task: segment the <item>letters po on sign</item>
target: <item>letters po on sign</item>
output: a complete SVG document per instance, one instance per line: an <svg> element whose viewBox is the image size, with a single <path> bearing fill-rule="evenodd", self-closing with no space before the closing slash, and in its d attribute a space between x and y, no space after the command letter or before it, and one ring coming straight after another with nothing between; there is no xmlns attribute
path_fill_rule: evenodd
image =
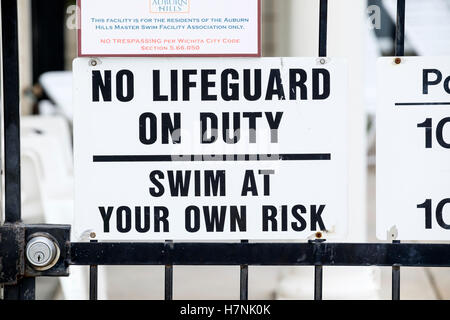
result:
<svg viewBox="0 0 450 320"><path fill-rule="evenodd" d="M404 57L399 61L392 58L381 58L378 63L378 93L379 97L377 115L377 235L379 239L418 240L450 240L450 65L448 57Z"/></svg>

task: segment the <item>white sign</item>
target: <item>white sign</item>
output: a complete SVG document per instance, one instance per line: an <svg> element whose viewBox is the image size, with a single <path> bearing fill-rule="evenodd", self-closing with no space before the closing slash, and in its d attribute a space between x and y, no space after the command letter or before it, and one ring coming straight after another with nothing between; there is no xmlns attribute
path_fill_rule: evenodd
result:
<svg viewBox="0 0 450 320"><path fill-rule="evenodd" d="M261 56L261 5L260 0L112 0L78 0L80 8L79 56L171 56L176 55L189 56Z"/></svg>
<svg viewBox="0 0 450 320"><path fill-rule="evenodd" d="M382 239L415 240L450 240L450 85L450 61L448 57L405 57L400 60L393 58L381 58L378 63L378 94L379 98L377 116L377 238Z"/></svg>
<svg viewBox="0 0 450 320"><path fill-rule="evenodd" d="M99 240L172 240L307 239L322 231L325 238L337 238L345 235L347 223L347 162L346 158L347 80L346 63L340 59L291 58L226 59L114 58L105 58L94 62L80 57L74 61L74 88L75 191L75 231L79 237L94 232Z"/></svg>

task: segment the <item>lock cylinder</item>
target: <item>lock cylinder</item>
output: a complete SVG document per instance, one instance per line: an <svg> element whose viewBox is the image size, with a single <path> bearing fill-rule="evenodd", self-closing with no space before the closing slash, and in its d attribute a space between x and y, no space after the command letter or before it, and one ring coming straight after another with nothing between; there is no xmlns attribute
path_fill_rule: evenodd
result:
<svg viewBox="0 0 450 320"><path fill-rule="evenodd" d="M29 263L34 269L39 270L47 270L54 266L59 257L59 249L55 243L50 238L43 236L37 236L30 239L26 247L26 257Z"/></svg>

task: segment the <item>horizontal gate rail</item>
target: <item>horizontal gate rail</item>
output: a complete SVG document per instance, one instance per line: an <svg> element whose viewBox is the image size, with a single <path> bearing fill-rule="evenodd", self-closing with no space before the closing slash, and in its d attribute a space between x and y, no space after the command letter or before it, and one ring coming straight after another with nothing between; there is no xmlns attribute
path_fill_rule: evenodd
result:
<svg viewBox="0 0 450 320"><path fill-rule="evenodd" d="M99 242L97 243L70 243L70 257L68 263L72 265L193 265L197 266L206 265L220 265L224 266L239 265L266 266L381 266L428 267L450 267L450 244L366 243L170 243L117 243Z"/></svg>

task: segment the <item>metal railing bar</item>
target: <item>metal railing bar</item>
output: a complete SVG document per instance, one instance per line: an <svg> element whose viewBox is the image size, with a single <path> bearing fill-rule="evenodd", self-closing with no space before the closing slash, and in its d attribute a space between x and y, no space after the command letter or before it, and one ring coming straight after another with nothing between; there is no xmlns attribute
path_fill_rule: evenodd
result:
<svg viewBox="0 0 450 320"><path fill-rule="evenodd" d="M164 294L165 300L169 301L174 299L173 298L173 265L171 264L166 264L165 267L165 277ZM174 241L166 241L167 253L168 255L170 252L170 247L172 246L173 242Z"/></svg>
<svg viewBox="0 0 450 320"><path fill-rule="evenodd" d="M398 265L394 265L392 268L392 300L400 300L400 266ZM400 241L396 240L394 240L393 243L395 245L400 245Z"/></svg>
<svg viewBox="0 0 450 320"><path fill-rule="evenodd" d="M319 25L319 57L326 57L327 55L327 39L328 17L328 0L320 0L320 15L319 20L320 18Z"/></svg>
<svg viewBox="0 0 450 320"><path fill-rule="evenodd" d="M405 46L405 15L406 9L405 0L397 0L397 18L396 25L395 48L395 56L404 56L405 52L404 48Z"/></svg>
<svg viewBox="0 0 450 320"><path fill-rule="evenodd" d="M314 300L322 300L323 286L323 266L319 265L317 265L315 266L314 277Z"/></svg>
<svg viewBox="0 0 450 320"><path fill-rule="evenodd" d="M35 280L34 276L29 278L24 278L20 280L18 285L10 286L5 286L4 295L4 300L35 300Z"/></svg>
<svg viewBox="0 0 450 320"><path fill-rule="evenodd" d="M386 266L391 267L395 265L405 267L450 267L449 244L431 244L405 243L400 245L389 243L322 243L318 244L302 243L181 243L174 243L168 248L165 243L100 243L71 243L69 264L76 265L190 265L222 265L226 266L241 265L268 266L313 266L317 265L328 266Z"/></svg>
<svg viewBox="0 0 450 320"><path fill-rule="evenodd" d="M20 128L19 67L18 14L17 0L0 1L1 8L2 34L2 61L3 83L3 104L4 138L3 142L4 152L4 210L6 223L19 223L21 220L21 188L20 155ZM35 278L24 278L19 280L16 285L8 285L4 286L4 299L33 300L35 297Z"/></svg>
<svg viewBox="0 0 450 320"><path fill-rule="evenodd" d="M392 269L392 300L400 300L400 266L393 266Z"/></svg>
<svg viewBox="0 0 450 320"><path fill-rule="evenodd" d="M397 0L397 17L396 21L395 44L395 56L404 56L405 52L405 25L406 5L405 0ZM400 300L400 265L396 264L392 266L392 300ZM401 241L394 240L392 245L399 245Z"/></svg>
<svg viewBox="0 0 450 320"><path fill-rule="evenodd" d="M168 301L174 300L173 299L173 266L171 265L166 265L165 268L165 282L164 299Z"/></svg>
<svg viewBox="0 0 450 320"><path fill-rule="evenodd" d="M315 240L309 240L308 243L313 245L314 265L314 300L322 300L323 284L323 266L321 263L321 258L323 254L322 250L323 246L321 244L325 243L326 239L317 239Z"/></svg>
<svg viewBox="0 0 450 320"><path fill-rule="evenodd" d="M89 300L98 300L98 266L96 265L90 265L89 279Z"/></svg>
<svg viewBox="0 0 450 320"><path fill-rule="evenodd" d="M3 87L4 127L4 165L5 193L4 202L5 222L10 223L20 222L21 218L21 199L20 154L20 124L19 91L19 70L18 41L17 0L1 1L2 29Z"/></svg>
<svg viewBox="0 0 450 320"><path fill-rule="evenodd" d="M89 300L98 300L98 265L96 264L92 264L90 265L89 274ZM90 244L92 244L99 243L96 240L91 240Z"/></svg>
<svg viewBox="0 0 450 320"><path fill-rule="evenodd" d="M395 45L395 56L404 56L405 52L404 48L405 46L405 25L406 5L405 0L397 0L397 17L396 22ZM400 266L395 264L392 268L392 300L400 300ZM395 241L394 239L393 244L400 244L400 241Z"/></svg>
<svg viewBox="0 0 450 320"><path fill-rule="evenodd" d="M248 265L246 264L242 264L244 265L240 265L240 300L246 301L247 299L248 301ZM248 240L242 240L241 243L248 243Z"/></svg>

